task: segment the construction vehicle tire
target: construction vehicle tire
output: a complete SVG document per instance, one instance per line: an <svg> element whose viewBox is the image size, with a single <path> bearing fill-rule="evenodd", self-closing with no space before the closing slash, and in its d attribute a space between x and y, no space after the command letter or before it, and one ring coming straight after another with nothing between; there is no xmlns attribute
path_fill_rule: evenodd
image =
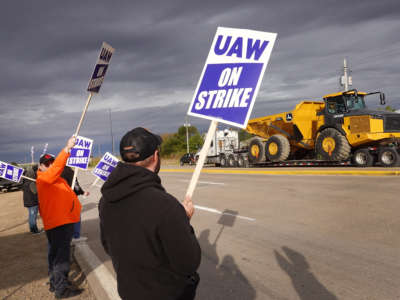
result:
<svg viewBox="0 0 400 300"><path fill-rule="evenodd" d="M227 167L227 160L225 156L223 154L220 158L220 167L224 167L223 168Z"/></svg>
<svg viewBox="0 0 400 300"><path fill-rule="evenodd" d="M337 129L333 128L327 128L322 130L318 136L316 140L315 148L317 155L320 155L324 160L333 161L340 161L348 159L350 155L351 148L345 136L340 133Z"/></svg>
<svg viewBox="0 0 400 300"><path fill-rule="evenodd" d="M228 157L228 159L227 163L228 167L232 168L237 167L237 161L235 159L234 155L230 154Z"/></svg>
<svg viewBox="0 0 400 300"><path fill-rule="evenodd" d="M362 148L355 151L352 157L352 162L355 166L362 167L369 167L373 166L375 158L374 157L367 148Z"/></svg>
<svg viewBox="0 0 400 300"><path fill-rule="evenodd" d="M395 148L391 147L385 147L381 149L380 149L378 157L379 162L385 167L392 167L399 166L400 162L400 157L398 153Z"/></svg>
<svg viewBox="0 0 400 300"><path fill-rule="evenodd" d="M255 163L261 162L265 161L265 145L261 138L257 137L255 137L250 141L249 145L248 156L250 162Z"/></svg>
<svg viewBox="0 0 400 300"><path fill-rule="evenodd" d="M278 134L270 137L267 141L265 145L265 149L266 157L269 160L273 162L278 162L285 161L288 157L290 153L290 144L288 138L282 135Z"/></svg>

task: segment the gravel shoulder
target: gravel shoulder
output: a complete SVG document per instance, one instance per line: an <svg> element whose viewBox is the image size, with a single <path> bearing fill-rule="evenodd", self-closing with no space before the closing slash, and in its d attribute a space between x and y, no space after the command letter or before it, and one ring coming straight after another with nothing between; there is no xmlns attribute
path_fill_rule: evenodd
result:
<svg viewBox="0 0 400 300"><path fill-rule="evenodd" d="M47 271L47 241L45 233L34 235L29 232L27 220L28 216L28 210L23 206L22 197L22 192L18 192L4 193L0 193L0 236L0 268L1 272L0 289L0 299L4 300L19 299L54 299L54 294L49 291ZM76 263L72 261L70 275L70 280L77 286L85 290L81 295L69 299L95 300L95 298L88 285L85 276ZM42 221L38 218L38 227L43 228Z"/></svg>

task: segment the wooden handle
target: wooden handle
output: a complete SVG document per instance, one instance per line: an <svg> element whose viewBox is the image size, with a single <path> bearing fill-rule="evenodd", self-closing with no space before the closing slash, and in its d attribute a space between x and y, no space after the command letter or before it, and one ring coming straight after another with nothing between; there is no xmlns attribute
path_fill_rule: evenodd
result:
<svg viewBox="0 0 400 300"><path fill-rule="evenodd" d="M205 141L202 148L200 152L199 158L197 162L195 170L192 176L192 178L187 191L186 196L192 197L193 193L198 181L200 174L202 167L203 169L204 162L211 144L212 139L215 133L218 123L217 121L213 120L210 125Z"/></svg>
<svg viewBox="0 0 400 300"><path fill-rule="evenodd" d="M78 136L79 132L85 116L87 110L93 93L90 93L86 102L86 104L81 116L80 120L75 133L75 136Z"/></svg>

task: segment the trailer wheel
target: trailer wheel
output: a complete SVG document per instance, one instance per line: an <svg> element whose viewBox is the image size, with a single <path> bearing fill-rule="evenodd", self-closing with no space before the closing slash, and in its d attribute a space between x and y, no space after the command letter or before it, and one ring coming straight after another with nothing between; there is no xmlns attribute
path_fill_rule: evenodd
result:
<svg viewBox="0 0 400 300"><path fill-rule="evenodd" d="M315 146L317 154L321 155L323 159L330 161L340 161L348 159L350 155L351 148L345 136L343 135L337 130L333 128L328 128L321 131L316 140L316 144Z"/></svg>
<svg viewBox="0 0 400 300"><path fill-rule="evenodd" d="M228 167L235 168L233 167L237 167L237 161L235 159L234 155L230 154L228 157L228 162L227 160Z"/></svg>
<svg viewBox="0 0 400 300"><path fill-rule="evenodd" d="M241 155L239 155L237 162L237 166L240 168L245 168L249 167L249 163L248 160L247 160Z"/></svg>
<svg viewBox="0 0 400 300"><path fill-rule="evenodd" d="M227 160L225 156L223 154L220 158L220 167L227 167Z"/></svg>
<svg viewBox="0 0 400 300"><path fill-rule="evenodd" d="M253 163L261 162L265 161L265 146L261 138L257 137L255 137L250 141L249 146L249 151L248 156L249 160Z"/></svg>
<svg viewBox="0 0 400 300"><path fill-rule="evenodd" d="M269 160L273 162L278 162L285 161L288 157L290 153L290 145L289 141L285 136L278 134L270 137L266 143L265 147L266 157Z"/></svg>
<svg viewBox="0 0 400 300"><path fill-rule="evenodd" d="M387 167L391 167L398 166L400 161L400 158L398 153L394 148L390 147L385 147L380 150L379 153L378 159L382 166Z"/></svg>
<svg viewBox="0 0 400 300"><path fill-rule="evenodd" d="M359 167L368 167L373 166L374 162L374 157L367 148L363 148L355 151L352 157L352 160L353 164Z"/></svg>

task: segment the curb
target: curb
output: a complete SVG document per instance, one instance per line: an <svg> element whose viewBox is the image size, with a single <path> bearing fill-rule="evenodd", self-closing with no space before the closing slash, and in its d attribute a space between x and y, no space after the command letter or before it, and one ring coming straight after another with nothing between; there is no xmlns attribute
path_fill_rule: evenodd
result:
<svg viewBox="0 0 400 300"><path fill-rule="evenodd" d="M222 170L212 169L207 170L202 169L201 173L216 174L241 174L276 175L345 175L368 176L400 176L400 170L383 171L385 170L321 170L263 170L225 170L227 169ZM168 172L189 173L193 173L195 169L161 169L160 172Z"/></svg>
<svg viewBox="0 0 400 300"><path fill-rule="evenodd" d="M86 276L89 285L93 293L97 299L101 300L105 299L114 300L120 300L120 298L117 289L117 284L116 280L111 273L98 258L90 248L86 242L81 242L76 244L73 253L74 258Z"/></svg>

